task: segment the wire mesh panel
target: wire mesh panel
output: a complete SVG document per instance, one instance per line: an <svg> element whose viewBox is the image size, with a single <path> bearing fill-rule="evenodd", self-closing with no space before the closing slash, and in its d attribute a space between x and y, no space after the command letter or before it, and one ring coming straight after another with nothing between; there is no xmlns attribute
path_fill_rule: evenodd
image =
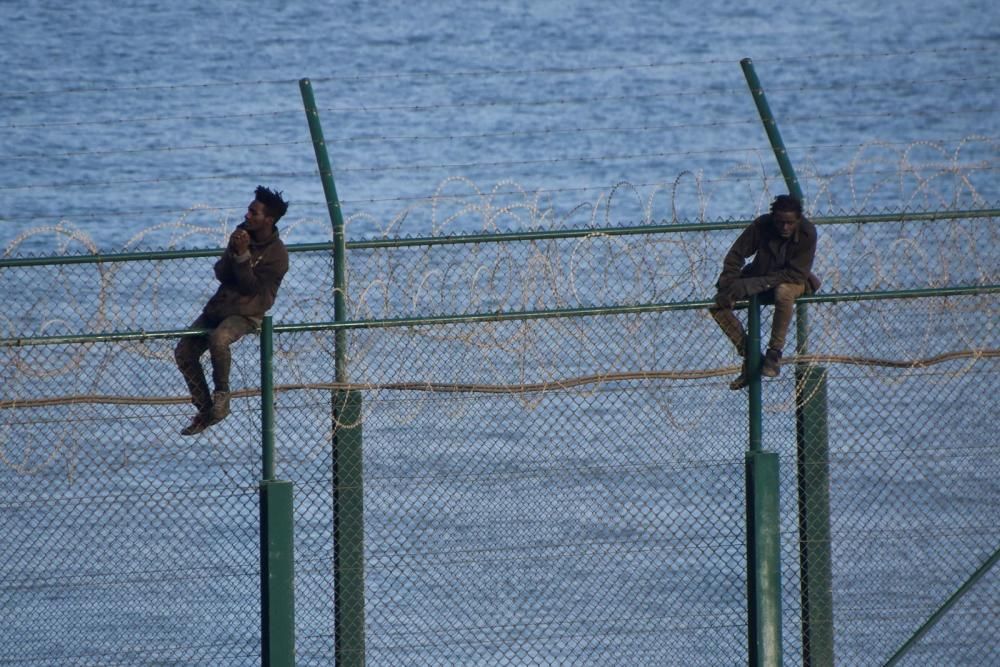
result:
<svg viewBox="0 0 1000 667"><path fill-rule="evenodd" d="M547 311L544 317L350 329L346 383L335 383L335 332L278 327L275 355L277 472L294 486L297 659L302 664L328 665L344 650L336 614L364 620L366 659L372 664L736 664L746 656L746 551L743 466L748 434L746 396L726 388L740 361L706 311L688 306L624 314L608 308L580 318L560 308L701 299L729 232L720 230L675 241L647 234L445 248L354 251L349 315L356 320L426 314ZM233 415L194 439L176 433L192 413L173 359L173 341L156 339L41 344L5 338L0 443L4 540L0 545L0 588L12 638L0 652L0 662L249 664L260 657L257 487L260 477L259 349L252 335L234 345ZM787 349L782 375L764 383L764 449L780 454L784 656L793 665L804 651L802 487L827 491L833 648L838 664L882 664L996 550L996 478L997 312L995 293L976 295L810 304L809 349L797 358ZM205 297L211 257L162 262L4 268L0 284L15 291L37 283L51 292L6 319L7 336L184 327ZM952 284L994 284L988 251L993 225L963 221L952 227L933 221L896 246L883 242L893 226L862 226L840 236L872 250L852 260L822 255L831 291L898 289L922 284L921 266L932 266ZM996 660L995 574L989 572L909 653L911 664L989 664ZM331 320L327 253L298 252L276 307L293 323ZM825 380L826 464L800 466L800 440L814 438L795 413L813 394L793 368L806 363ZM337 455L344 431L362 432L362 456L348 472ZM339 548L363 535L364 563L345 566ZM348 390L360 397L360 415L346 420L337 397ZM364 503L346 517L337 497L359 491ZM350 574L363 576L361 595L342 593ZM946 248L925 262L914 248ZM360 527L352 538L340 533L346 520ZM185 277L202 267L205 281ZM345 487L345 471L361 478Z"/></svg>
<svg viewBox="0 0 1000 667"><path fill-rule="evenodd" d="M883 664L1000 547L1000 529L995 521L1000 503L1000 458L995 421L1000 380L997 363L998 313L995 297L969 297L830 305L817 309L826 323L841 322L836 338L827 328L817 328L811 342L814 354L844 355L828 364L831 522L834 609L838 660L850 664ZM995 574L985 578L907 655L903 664L994 664L999 658L995 601L1000 593Z"/></svg>
<svg viewBox="0 0 1000 667"><path fill-rule="evenodd" d="M496 324L375 330L352 335L352 384L363 392L367 654L370 664L512 664L596 662L719 664L745 653L744 550L742 483L746 418L729 419L735 397L721 393L719 378L643 378L655 353L656 329L709 324L703 313L676 314ZM287 457L301 459L305 451L325 453L326 479L297 495L301 514L315 501L329 509L327 443L333 428L330 389L318 386L332 374L332 355L325 365L287 366L279 381L281 421L289 428ZM333 333L281 334L280 349L322 359L309 351L331 348ZM310 605L312 571L299 575L300 633ZM526 364L521 340L537 341L550 363ZM685 359L682 366L704 366L710 359ZM601 348L616 362L592 361Z"/></svg>
<svg viewBox="0 0 1000 667"><path fill-rule="evenodd" d="M739 508L740 464L719 453L719 461L684 453L680 442L670 442L655 424L656 389L624 386L588 396L558 394L540 399L533 415L515 400L478 399L465 409L471 414L443 425L440 415L413 419L412 427L437 434L428 441L399 443L378 438L373 468L387 472L370 483L386 493L369 493L370 550L368 556L372 639L368 650L372 662L515 664L592 662L712 664L743 652L742 552ZM623 411L622 402L645 404ZM401 589L410 593L397 601Z"/></svg>
<svg viewBox="0 0 1000 667"><path fill-rule="evenodd" d="M994 296L976 296L810 305L809 354L787 360L781 378L764 382L764 448L780 453L782 465L782 553L785 662L811 658L803 640L804 545L813 551L813 564L828 562L833 578L826 582L832 603L812 620L818 625L830 624L832 651L837 664L883 665L973 574L1000 546L995 518L1000 496L995 480L1000 459L992 416L997 411L997 308ZM997 617L987 600L997 599L996 576L985 576L906 656L901 664L993 664L997 658ZM811 518L827 524L825 541L805 545L804 495L811 493L827 497L829 510ZM822 422L802 422L795 409L804 401L815 400L820 385L828 415ZM797 359L822 378L823 385L809 384L792 366ZM829 455L823 464L812 458L803 466L804 449L820 444Z"/></svg>
<svg viewBox="0 0 1000 667"><path fill-rule="evenodd" d="M182 439L176 433L190 415L186 399L162 393L164 386L176 386L181 378L172 364L171 342L153 342L131 345L103 343L32 346L0 349L6 376L0 401L3 425L0 435L0 505L4 537L0 544L0 588L7 640L0 649L0 663L11 664L127 665L148 664L245 665L259 659L259 569L256 483L259 473L259 401L237 398L231 420L197 440ZM234 378L256 370L243 354L236 354Z"/></svg>
<svg viewBox="0 0 1000 667"><path fill-rule="evenodd" d="M199 251L203 256L184 256L164 259L151 255L146 259L113 262L95 261L86 255L76 255L73 260L88 260L88 263L59 264L54 260L23 258L40 264L5 266L0 271L0 287L17 298L9 299L0 318L0 332L6 337L107 334L118 332L152 332L184 329L192 323L219 284L212 269L222 251L209 249L185 252L189 255ZM282 282L273 315L286 321L326 321L332 318L332 283L329 252L298 252L292 251L289 271Z"/></svg>

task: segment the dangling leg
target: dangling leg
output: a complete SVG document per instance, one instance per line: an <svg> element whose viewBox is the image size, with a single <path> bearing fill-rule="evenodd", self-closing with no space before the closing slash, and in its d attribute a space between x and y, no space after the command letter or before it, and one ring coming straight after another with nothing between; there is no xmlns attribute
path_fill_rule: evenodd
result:
<svg viewBox="0 0 1000 667"><path fill-rule="evenodd" d="M226 318L214 329L208 337L207 346L211 355L213 371L213 382L215 391L212 397L212 423L216 423L228 416L230 409L230 392L229 379L231 367L231 354L230 347L235 341L258 328L258 324L252 319L242 316L234 315Z"/></svg>
<svg viewBox="0 0 1000 667"><path fill-rule="evenodd" d="M730 383L730 389L737 390L743 388L748 384L747 369L746 338L746 332L741 322L735 315L734 311L730 308L726 308L715 306L708 310L721 329L734 345L738 354L744 359L740 375Z"/></svg>
<svg viewBox="0 0 1000 667"><path fill-rule="evenodd" d="M772 322L771 335L763 361L761 371L762 375L769 377L777 377L780 373L780 361L790 323L794 310L795 300L805 292L805 284L791 283L781 283L774 290L774 311Z"/></svg>
<svg viewBox="0 0 1000 667"><path fill-rule="evenodd" d="M181 435L193 435L202 431L207 428L212 406L212 401L200 358L208 347L207 337L203 335L182 336L175 348L174 354L176 363L186 383L193 403L198 411L190 424L181 431ZM204 322L200 316L189 328L204 328Z"/></svg>

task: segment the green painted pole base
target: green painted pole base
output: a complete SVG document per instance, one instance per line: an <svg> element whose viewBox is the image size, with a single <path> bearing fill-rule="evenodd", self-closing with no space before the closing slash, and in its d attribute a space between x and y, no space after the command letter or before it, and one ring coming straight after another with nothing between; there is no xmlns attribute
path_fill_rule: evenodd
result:
<svg viewBox="0 0 1000 667"><path fill-rule="evenodd" d="M781 595L778 455L772 452L752 451L746 454L747 563L748 643L749 664L753 667L780 667L782 659L781 632Z"/></svg>
<svg viewBox="0 0 1000 667"><path fill-rule="evenodd" d="M259 492L261 555L261 611L262 665L266 667L292 667L295 663L294 582L293 501L293 486L291 482L271 480L261 482Z"/></svg>
<svg viewBox="0 0 1000 667"><path fill-rule="evenodd" d="M834 646L830 512L830 488L826 370L818 366L796 366L796 386L797 468L802 650L804 667L832 667L834 663Z"/></svg>
<svg viewBox="0 0 1000 667"><path fill-rule="evenodd" d="M334 573L335 601L335 650L336 664L340 667L365 665L364 520L364 506L362 432L362 393L355 391L335 391L333 399L334 420L333 453Z"/></svg>

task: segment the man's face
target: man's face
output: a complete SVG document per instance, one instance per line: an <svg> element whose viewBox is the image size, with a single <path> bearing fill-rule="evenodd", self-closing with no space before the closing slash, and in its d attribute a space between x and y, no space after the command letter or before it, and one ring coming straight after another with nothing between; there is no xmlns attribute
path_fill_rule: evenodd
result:
<svg viewBox="0 0 1000 667"><path fill-rule="evenodd" d="M788 238L792 237L799 225L799 216L795 212L789 211L776 211L772 217L774 226L778 234L783 238Z"/></svg>
<svg viewBox="0 0 1000 667"><path fill-rule="evenodd" d="M266 208L262 202L254 200L248 207L245 217L245 225L249 232L265 231L274 225L274 220L267 213Z"/></svg>

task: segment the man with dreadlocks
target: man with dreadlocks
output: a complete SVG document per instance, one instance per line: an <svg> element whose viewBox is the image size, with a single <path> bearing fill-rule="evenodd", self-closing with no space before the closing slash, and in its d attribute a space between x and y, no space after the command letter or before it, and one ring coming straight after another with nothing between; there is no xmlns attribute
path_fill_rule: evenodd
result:
<svg viewBox="0 0 1000 667"><path fill-rule="evenodd" d="M715 305L708 310L744 359L741 373L730 385L730 389L739 390L748 384L747 369L746 331L733 311L734 302L760 293L761 302L774 304L770 341L762 362L761 375L776 378L780 372L780 361L796 298L805 293L811 293L819 289L819 280L811 271L816 251L817 233L815 226L804 216L801 201L790 195L778 195L770 206L770 213L756 218L734 242L724 259L723 268L716 285ZM751 256L753 262L744 265Z"/></svg>
<svg viewBox="0 0 1000 667"><path fill-rule="evenodd" d="M214 273L220 284L190 328L207 330L205 334L183 336L175 348L175 360L186 381L192 400L198 411L188 426L181 430L182 435L188 436L197 434L228 416L230 409L230 394L229 379L231 360L230 345L243 336L258 329L267 310L273 305L279 287L288 267L288 253L279 235L276 223L287 211L288 205L281 194L259 185L241 224L233 231L222 257L214 264ZM200 359L206 350L210 351L214 392L210 394Z"/></svg>

